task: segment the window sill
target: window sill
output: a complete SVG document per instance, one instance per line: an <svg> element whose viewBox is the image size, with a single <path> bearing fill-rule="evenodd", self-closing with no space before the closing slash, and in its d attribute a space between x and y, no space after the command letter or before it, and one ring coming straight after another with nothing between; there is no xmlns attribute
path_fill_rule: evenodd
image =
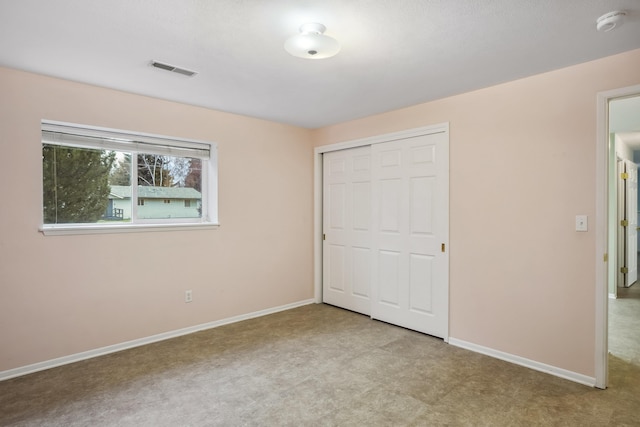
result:
<svg viewBox="0 0 640 427"><path fill-rule="evenodd" d="M46 236L65 235L111 234L124 233L147 232L170 231L206 230L217 229L220 225L216 223L188 223L184 224L139 224L115 225L80 225L68 226L70 225L41 227L39 231Z"/></svg>

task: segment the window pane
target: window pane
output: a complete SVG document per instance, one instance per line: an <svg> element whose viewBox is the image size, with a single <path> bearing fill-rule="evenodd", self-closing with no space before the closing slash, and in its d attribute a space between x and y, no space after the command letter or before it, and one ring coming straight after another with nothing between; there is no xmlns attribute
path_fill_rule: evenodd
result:
<svg viewBox="0 0 640 427"><path fill-rule="evenodd" d="M110 190L108 205L102 221L111 223L116 222L131 222L132 213L131 169L131 153L115 152L115 156L116 160L113 165L109 178Z"/></svg>
<svg viewBox="0 0 640 427"><path fill-rule="evenodd" d="M85 149L43 144L42 152L43 156L43 212L44 224L96 223L102 219L108 207L110 190L109 175L115 161L115 152L96 149Z"/></svg>
<svg viewBox="0 0 640 427"><path fill-rule="evenodd" d="M137 218L144 219L193 218L201 218L202 214L201 177L201 160L196 158L174 157L151 154L137 154L138 189L138 199L144 199L144 205L138 205Z"/></svg>
<svg viewBox="0 0 640 427"><path fill-rule="evenodd" d="M94 230L105 224L104 230L116 230L113 226L123 222L132 227L137 223L147 224L212 224L217 221L217 151L215 145L204 142L64 123L42 121L43 196L43 231ZM73 227L80 224L87 225L97 224L99 227ZM211 182L202 182L203 174Z"/></svg>

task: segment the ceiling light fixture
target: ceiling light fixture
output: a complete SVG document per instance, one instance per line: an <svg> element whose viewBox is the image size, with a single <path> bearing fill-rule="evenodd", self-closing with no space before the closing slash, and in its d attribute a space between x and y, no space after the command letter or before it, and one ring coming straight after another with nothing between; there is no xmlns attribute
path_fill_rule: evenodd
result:
<svg viewBox="0 0 640 427"><path fill-rule="evenodd" d="M626 12L622 11L613 11L608 13L607 13L598 18L596 22L597 26L597 30L603 32L607 32L612 30L617 27L622 25Z"/></svg>
<svg viewBox="0 0 640 427"><path fill-rule="evenodd" d="M318 23L308 23L300 26L300 34L293 36L286 40L284 47L287 52L296 57L311 59L322 59L331 57L337 54L340 50L340 45L337 40L329 36L323 34L327 28L323 25Z"/></svg>

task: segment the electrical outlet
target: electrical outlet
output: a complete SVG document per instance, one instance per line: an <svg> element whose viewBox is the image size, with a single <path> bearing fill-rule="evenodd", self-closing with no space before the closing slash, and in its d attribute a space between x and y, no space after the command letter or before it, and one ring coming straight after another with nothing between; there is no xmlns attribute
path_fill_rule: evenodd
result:
<svg viewBox="0 0 640 427"><path fill-rule="evenodd" d="M185 303L189 303L192 302L193 298L192 294L192 290L186 290L185 293Z"/></svg>

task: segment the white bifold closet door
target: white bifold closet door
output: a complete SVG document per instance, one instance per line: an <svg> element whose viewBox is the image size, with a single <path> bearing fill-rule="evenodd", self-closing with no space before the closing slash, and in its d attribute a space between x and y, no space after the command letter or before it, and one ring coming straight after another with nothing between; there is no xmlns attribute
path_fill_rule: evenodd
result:
<svg viewBox="0 0 640 427"><path fill-rule="evenodd" d="M371 251L370 247L371 237L371 169L370 146L324 153L323 159L323 301L337 306L368 315L371 309L370 295L371 291Z"/></svg>
<svg viewBox="0 0 640 427"><path fill-rule="evenodd" d="M328 303L370 315L374 318L436 336L446 338L448 334L448 249L446 245L448 237L448 135L443 132L376 144L371 146L325 153L324 158L323 230L325 234L323 249L323 300Z"/></svg>
<svg viewBox="0 0 640 427"><path fill-rule="evenodd" d="M442 132L372 146L372 251L374 259L372 263L372 317L384 321L436 336L446 338L448 334L448 260L446 244L448 233L448 163L447 136Z"/></svg>

